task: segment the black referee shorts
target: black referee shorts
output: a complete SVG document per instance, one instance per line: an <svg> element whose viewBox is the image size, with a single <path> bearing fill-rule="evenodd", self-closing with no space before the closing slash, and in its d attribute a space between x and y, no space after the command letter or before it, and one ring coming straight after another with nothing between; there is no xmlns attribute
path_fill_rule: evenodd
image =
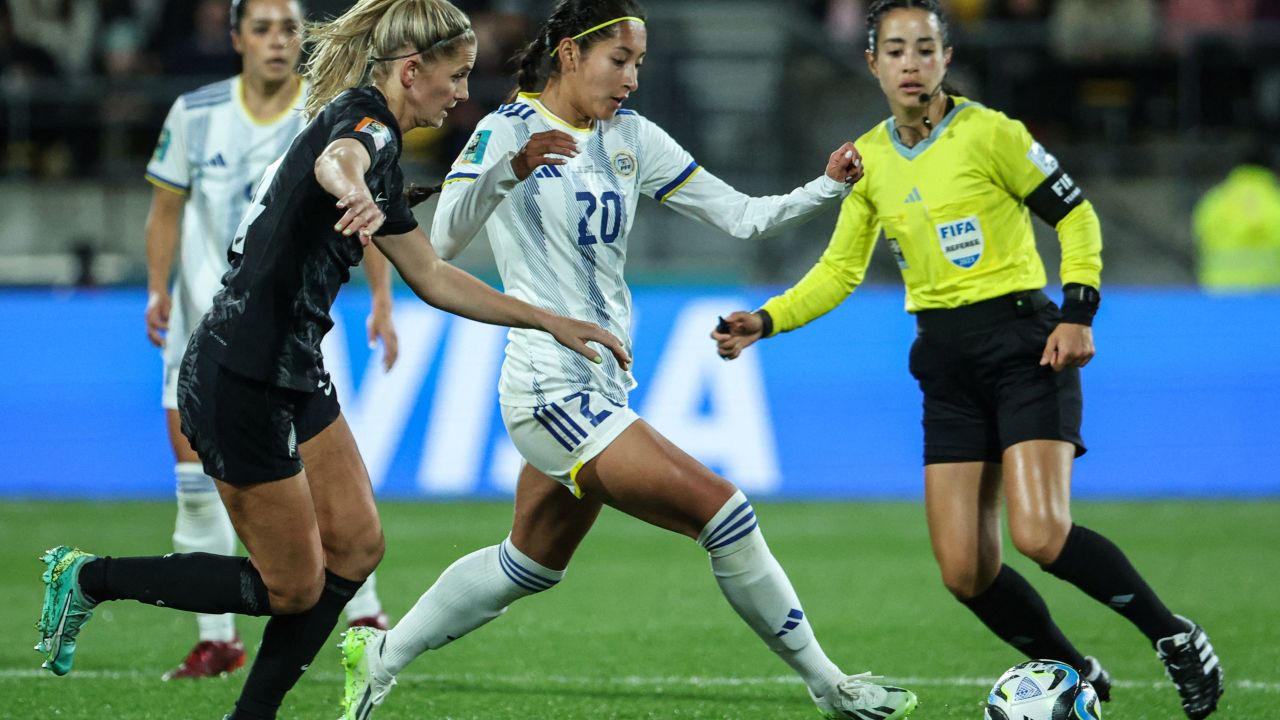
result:
<svg viewBox="0 0 1280 720"><path fill-rule="evenodd" d="M287 389L234 373L206 356L201 358L197 338L193 337L181 366L177 395L182 431L200 458L206 475L240 487L288 478L298 474L304 468L297 447L318 434L338 417L340 408L335 390L326 374L324 386L310 392Z"/></svg>
<svg viewBox="0 0 1280 720"><path fill-rule="evenodd" d="M924 464L979 461L1000 462L1005 449L1020 442L1039 439L1060 440L1075 444L1077 457L1087 451L1080 434L1083 403L1079 368L1068 368L1059 372L1039 364L1047 338L1062 318L1059 309L1043 292L1028 290L952 309L920 311L917 315L918 336L910 351L910 369L923 393Z"/></svg>

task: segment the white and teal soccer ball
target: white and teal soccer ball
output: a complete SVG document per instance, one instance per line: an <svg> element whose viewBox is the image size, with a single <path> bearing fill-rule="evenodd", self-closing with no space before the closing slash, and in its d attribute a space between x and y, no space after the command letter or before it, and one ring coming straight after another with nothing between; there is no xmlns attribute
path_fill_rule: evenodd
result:
<svg viewBox="0 0 1280 720"><path fill-rule="evenodd" d="M985 720L1102 720L1098 697L1092 686L1073 668L1065 663L1049 660L1037 660L1022 663L1011 668L1002 675L992 688L986 701Z"/></svg>

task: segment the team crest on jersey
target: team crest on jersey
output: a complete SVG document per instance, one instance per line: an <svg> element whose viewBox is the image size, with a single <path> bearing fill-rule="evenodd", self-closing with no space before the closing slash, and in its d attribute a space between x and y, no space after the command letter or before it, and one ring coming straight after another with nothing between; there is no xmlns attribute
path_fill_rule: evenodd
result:
<svg viewBox="0 0 1280 720"><path fill-rule="evenodd" d="M635 156L629 150L621 150L613 155L612 160L613 168L620 177L629 178L636 172L637 164Z"/></svg>
<svg viewBox="0 0 1280 720"><path fill-rule="evenodd" d="M355 128L356 131L365 133L369 135L373 138L375 148L375 152L379 151L392 140L392 133L386 126L369 117L364 117Z"/></svg>
<svg viewBox="0 0 1280 720"><path fill-rule="evenodd" d="M1055 156L1051 154L1038 142L1033 142L1027 153L1027 157L1046 177L1054 173L1059 168L1059 163Z"/></svg>
<svg viewBox="0 0 1280 720"><path fill-rule="evenodd" d="M474 134L458 158L457 162L464 163L478 164L482 162L487 146L488 141L491 135L491 130L481 130Z"/></svg>
<svg viewBox="0 0 1280 720"><path fill-rule="evenodd" d="M945 257L954 264L962 268L970 268L979 261L984 247L984 238L980 223L976 215L937 225L936 228L942 251Z"/></svg>

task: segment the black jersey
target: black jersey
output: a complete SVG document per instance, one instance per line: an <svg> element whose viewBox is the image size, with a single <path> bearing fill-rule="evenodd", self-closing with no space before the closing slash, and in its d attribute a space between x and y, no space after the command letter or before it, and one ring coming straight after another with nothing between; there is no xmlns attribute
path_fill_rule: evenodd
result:
<svg viewBox="0 0 1280 720"><path fill-rule="evenodd" d="M200 328L210 339L199 344L210 357L233 372L286 388L310 391L325 383L320 341L333 325L329 312L340 287L350 278L350 268L362 261L363 248L357 236L345 237L333 228L344 212L335 206L337 200L320 186L314 175L314 162L329 144L341 138L355 138L367 148L372 162L363 179L386 217L378 235L406 234L418 226L402 196L403 178L398 164L402 143L399 128L381 92L371 86L346 91L326 106L267 171L228 251L231 267Z"/></svg>

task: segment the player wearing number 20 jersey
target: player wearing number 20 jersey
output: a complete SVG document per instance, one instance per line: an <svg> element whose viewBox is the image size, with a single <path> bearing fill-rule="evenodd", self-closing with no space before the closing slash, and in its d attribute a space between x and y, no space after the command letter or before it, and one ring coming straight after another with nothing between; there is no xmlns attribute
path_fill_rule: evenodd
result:
<svg viewBox="0 0 1280 720"><path fill-rule="evenodd" d="M626 109L588 129L577 128L551 113L532 92L523 94L484 118L447 176L430 235L437 250L446 260L456 255L483 226L489 236L507 294L564 315L597 323L629 343L631 300L624 276L629 231L642 195L740 238L753 238L803 222L844 195L848 186L824 175L784 196L747 197L704 169L660 127L634 112ZM597 392L615 404L624 404L635 379L608 356L597 366L528 330L511 330L500 382L501 403L508 406L537 407L580 391ZM562 165L546 165L519 183L509 161L534 133L559 129L575 138L579 154Z"/></svg>

